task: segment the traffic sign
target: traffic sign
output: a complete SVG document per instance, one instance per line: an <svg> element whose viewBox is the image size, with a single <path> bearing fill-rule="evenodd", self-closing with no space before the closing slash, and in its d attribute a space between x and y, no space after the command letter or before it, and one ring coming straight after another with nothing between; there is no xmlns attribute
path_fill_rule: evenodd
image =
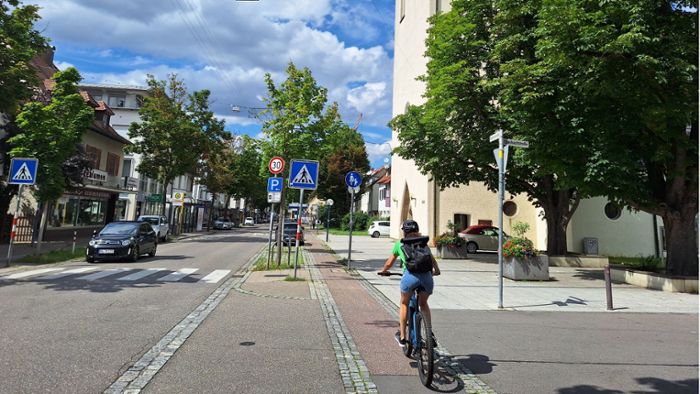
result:
<svg viewBox="0 0 700 394"><path fill-rule="evenodd" d="M520 140L506 139L505 138L504 143L505 144L512 146L523 148L529 148L529 142Z"/></svg>
<svg viewBox="0 0 700 394"><path fill-rule="evenodd" d="M361 185L362 181L362 178L360 174L354 171L351 171L346 174L345 179L346 185L350 188L357 188Z"/></svg>
<svg viewBox="0 0 700 394"><path fill-rule="evenodd" d="M503 167L502 171L506 171L508 159L509 147L508 145L505 145L503 151L503 156L504 154L503 161ZM499 149L497 148L493 150L494 156L496 160L497 165L500 170L501 161L500 163L499 153Z"/></svg>
<svg viewBox="0 0 700 394"><path fill-rule="evenodd" d="M38 165L38 159L34 158L12 158L9 174L9 184L14 184L31 185L35 184Z"/></svg>
<svg viewBox="0 0 700 394"><path fill-rule="evenodd" d="M281 201L281 192L269 192L268 195L268 203L280 203Z"/></svg>
<svg viewBox="0 0 700 394"><path fill-rule="evenodd" d="M306 190L315 190L317 186L319 163L318 161L306 160L292 160L290 166L289 187L292 188Z"/></svg>
<svg viewBox="0 0 700 394"><path fill-rule="evenodd" d="M282 172L284 168L285 164L285 161L280 157L276 156L271 159L270 159L268 167L270 172L273 174L278 174Z"/></svg>
<svg viewBox="0 0 700 394"><path fill-rule="evenodd" d="M283 183L283 178L277 177L269 177L268 180L267 189L268 193L278 193L282 191Z"/></svg>

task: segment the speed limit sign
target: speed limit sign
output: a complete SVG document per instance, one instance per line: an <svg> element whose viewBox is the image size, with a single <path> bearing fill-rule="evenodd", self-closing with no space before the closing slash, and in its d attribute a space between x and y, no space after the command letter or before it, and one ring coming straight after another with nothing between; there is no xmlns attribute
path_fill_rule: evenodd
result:
<svg viewBox="0 0 700 394"><path fill-rule="evenodd" d="M280 157L274 156L269 162L269 171L273 174L278 174L282 172L284 168L285 164L284 160Z"/></svg>

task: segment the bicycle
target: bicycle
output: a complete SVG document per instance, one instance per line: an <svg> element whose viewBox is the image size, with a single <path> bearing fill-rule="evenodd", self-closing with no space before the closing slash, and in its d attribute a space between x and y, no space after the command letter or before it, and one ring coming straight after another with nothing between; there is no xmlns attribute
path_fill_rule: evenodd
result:
<svg viewBox="0 0 700 394"><path fill-rule="evenodd" d="M427 387L430 387L433 379L434 365L434 350L435 344L433 340L431 325L424 317L418 307L417 298L420 287L417 287L414 291L409 303L407 327L407 334L403 337L408 339L403 351L408 358L415 358L418 362L419 377L422 384ZM378 275L385 276L402 276L401 273L394 272L378 273Z"/></svg>

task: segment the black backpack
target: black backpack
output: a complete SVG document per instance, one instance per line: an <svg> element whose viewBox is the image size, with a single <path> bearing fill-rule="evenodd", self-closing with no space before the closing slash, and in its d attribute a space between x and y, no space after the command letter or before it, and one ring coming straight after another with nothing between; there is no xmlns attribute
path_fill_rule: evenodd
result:
<svg viewBox="0 0 700 394"><path fill-rule="evenodd" d="M433 258L430 249L427 244L429 239L426 235L425 237L405 238L401 240L401 248L406 258L405 264L407 271L414 273L423 273L431 271Z"/></svg>

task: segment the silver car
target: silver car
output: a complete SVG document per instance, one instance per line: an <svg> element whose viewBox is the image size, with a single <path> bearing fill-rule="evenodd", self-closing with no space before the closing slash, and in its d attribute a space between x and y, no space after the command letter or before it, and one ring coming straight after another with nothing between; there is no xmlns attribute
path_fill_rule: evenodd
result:
<svg viewBox="0 0 700 394"><path fill-rule="evenodd" d="M473 225L459 233L459 236L465 240L467 253L475 253L479 250L496 251L498 250L498 236L499 228L487 225ZM504 240L508 238L508 235L504 233Z"/></svg>
<svg viewBox="0 0 700 394"><path fill-rule="evenodd" d="M157 235L158 239L163 241L167 241L169 234L169 224L165 216L155 215L143 215L138 217L137 221L141 222L145 222L149 223Z"/></svg>

